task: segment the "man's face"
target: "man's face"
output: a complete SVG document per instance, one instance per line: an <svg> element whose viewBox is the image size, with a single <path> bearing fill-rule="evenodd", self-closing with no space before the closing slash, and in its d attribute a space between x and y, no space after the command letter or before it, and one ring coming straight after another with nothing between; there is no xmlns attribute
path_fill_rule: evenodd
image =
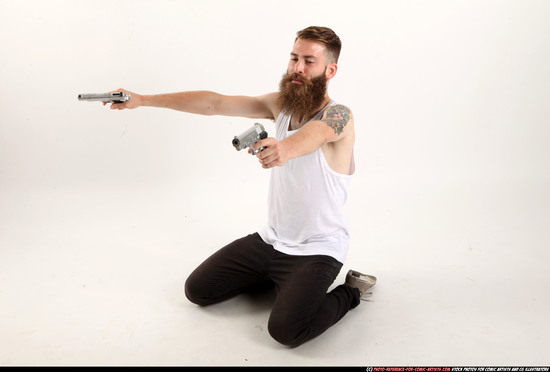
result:
<svg viewBox="0 0 550 372"><path fill-rule="evenodd" d="M282 109L293 115L303 118L311 116L318 110L325 100L327 87L327 73L328 69L325 60L325 46L314 41L298 39L294 45L288 66L286 75L284 75L280 83L280 88L279 103Z"/></svg>
<svg viewBox="0 0 550 372"><path fill-rule="evenodd" d="M309 40L298 39L295 43L292 50L287 70L288 75L289 74L295 73L306 79L311 79L319 76L325 73L327 65L325 58L325 48L322 44ZM298 79L295 84L302 84Z"/></svg>

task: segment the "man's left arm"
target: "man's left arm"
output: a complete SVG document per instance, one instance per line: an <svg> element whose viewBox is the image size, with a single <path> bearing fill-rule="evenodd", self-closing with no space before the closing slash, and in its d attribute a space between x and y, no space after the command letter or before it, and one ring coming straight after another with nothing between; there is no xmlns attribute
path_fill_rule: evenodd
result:
<svg viewBox="0 0 550 372"><path fill-rule="evenodd" d="M267 147L257 155L263 168L270 168L284 165L288 160L312 153L325 144L338 141L347 136L350 135L350 131L346 129L353 120L353 116L350 109L342 105L335 105L327 108L320 120L311 121L305 125L293 135L279 142L274 138L269 138L259 141L254 148Z"/></svg>

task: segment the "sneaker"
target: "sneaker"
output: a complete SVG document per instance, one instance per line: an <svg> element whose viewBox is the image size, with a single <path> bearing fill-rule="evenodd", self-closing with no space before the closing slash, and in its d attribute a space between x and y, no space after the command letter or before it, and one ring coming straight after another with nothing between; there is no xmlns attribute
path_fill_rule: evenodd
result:
<svg viewBox="0 0 550 372"><path fill-rule="evenodd" d="M377 278L373 276L363 274L353 270L349 270L346 276L345 284L355 288L359 289L360 294L361 298L365 293L365 292L376 284Z"/></svg>

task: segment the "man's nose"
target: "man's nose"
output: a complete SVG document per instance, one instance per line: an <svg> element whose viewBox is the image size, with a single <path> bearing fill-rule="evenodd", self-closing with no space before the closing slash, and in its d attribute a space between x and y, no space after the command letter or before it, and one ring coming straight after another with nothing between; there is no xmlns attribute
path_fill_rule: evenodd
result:
<svg viewBox="0 0 550 372"><path fill-rule="evenodd" d="M297 74L302 75L304 74L304 67L305 65L303 61L297 61L294 66L294 70L293 72Z"/></svg>

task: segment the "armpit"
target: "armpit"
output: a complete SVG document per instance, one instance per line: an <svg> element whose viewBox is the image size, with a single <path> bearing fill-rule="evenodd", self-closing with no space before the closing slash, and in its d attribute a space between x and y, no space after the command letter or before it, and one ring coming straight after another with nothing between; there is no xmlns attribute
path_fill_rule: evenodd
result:
<svg viewBox="0 0 550 372"><path fill-rule="evenodd" d="M343 105L333 105L335 106L328 107L325 111L325 113L321 121L324 122L334 130L335 134L340 135L352 117L352 114L350 109Z"/></svg>

